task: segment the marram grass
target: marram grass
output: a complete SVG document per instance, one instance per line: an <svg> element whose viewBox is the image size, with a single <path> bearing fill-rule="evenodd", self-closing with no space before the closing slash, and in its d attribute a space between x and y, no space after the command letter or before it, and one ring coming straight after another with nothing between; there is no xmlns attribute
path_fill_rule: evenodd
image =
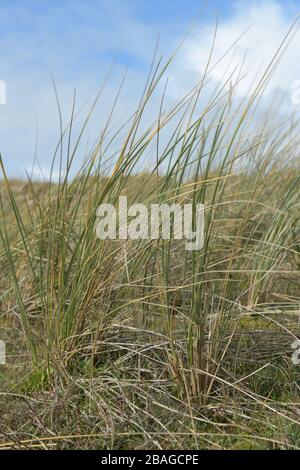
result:
<svg viewBox="0 0 300 470"><path fill-rule="evenodd" d="M256 105L281 53L281 48L248 99L237 100L234 93L239 84L222 86L203 104L207 76L189 93L168 111L164 111L164 92L155 123L147 128L141 124L148 105L166 73L168 64L159 63L148 83L137 110L118 132L110 130L110 117L96 144L75 177L73 171L74 162L81 161L80 143L96 102L76 140L73 136L76 107L75 98L68 127L62 129L52 168L58 163L62 173L59 182L14 181L8 178L1 158L2 179L0 183L0 260L1 264L0 321L1 339L7 343L7 366L0 366L1 448L194 448L227 449L300 448L299 368L291 362L291 344L299 333L300 195L298 125L261 126L255 117ZM205 205L205 235L203 249L187 252L181 240L98 240L95 229L97 207L104 202L117 203L120 195L127 195L131 203L201 203ZM149 154L155 157L149 169Z"/></svg>

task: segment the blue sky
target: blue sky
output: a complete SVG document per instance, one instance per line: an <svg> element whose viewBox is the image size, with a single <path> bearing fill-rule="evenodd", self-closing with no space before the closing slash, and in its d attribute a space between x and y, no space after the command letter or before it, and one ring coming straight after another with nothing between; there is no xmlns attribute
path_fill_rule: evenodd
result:
<svg viewBox="0 0 300 470"><path fill-rule="evenodd" d="M170 84L167 99L176 101L187 88L198 81L204 68L212 38L216 12L220 14L215 56L216 61L245 30L249 30L232 57L233 66L239 64L247 53L249 65L247 79L241 87L241 93L246 93L247 87L256 74L258 65L262 67L266 60L270 60L300 8L300 0L288 1L265 0L239 1L151 0L33 0L0 0L0 79L5 81L7 89L7 103L0 106L0 150L10 176L21 176L31 168L37 139L37 155L45 175L49 169L53 151L59 137L57 110L51 76L55 78L63 111L64 123L68 120L74 87L77 92L78 106L92 102L113 60L115 64L107 90L88 132L85 143L93 142L104 121L121 79L128 66L129 72L120 101L120 117L133 108L144 83L158 33L160 34L160 51L167 57L174 49L192 22L197 20L170 72ZM300 78L300 63L299 59L300 39L297 33L270 87L270 93L279 90L288 93L292 82ZM212 70L212 81L217 82L223 79L224 64Z"/></svg>

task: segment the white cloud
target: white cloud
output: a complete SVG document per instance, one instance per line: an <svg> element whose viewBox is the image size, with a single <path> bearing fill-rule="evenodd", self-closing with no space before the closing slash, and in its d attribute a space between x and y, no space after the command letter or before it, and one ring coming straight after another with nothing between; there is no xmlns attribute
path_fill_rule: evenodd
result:
<svg viewBox="0 0 300 470"><path fill-rule="evenodd" d="M77 91L78 109L83 103L88 102L78 119L78 130L103 80L115 53L121 47L123 52L118 59L80 151L79 165L86 155L87 142L93 143L102 128L128 62L130 68L128 77L121 95L116 120L128 116L133 111L142 91L155 43L158 28L136 17L127 2L105 0L88 2L67 0L62 2L45 2L47 8L40 6L33 16L21 1L18 5L6 3L0 4L0 29L1 33L0 52L1 62L0 79L5 81L7 90L7 104L0 107L0 148L9 174L19 176L24 173L24 169L30 168L34 156L37 124L38 122L38 156L42 169L50 168L54 150L59 138L59 122L51 76L55 77L63 110L64 123L68 122L74 87ZM238 44L220 64L211 70L210 75L214 84L224 81L224 66L230 62L227 74L236 66L241 66L246 53L247 57L243 70L247 75L240 87L241 96L246 93L250 84L259 76L258 69L262 70L273 56L291 24L291 15L286 14L285 6L273 1L253 2L249 8L249 2L237 2L232 15L220 20L212 65L225 53L245 30L250 27ZM186 41L182 51L168 73L170 79L166 101L177 100L186 89L198 81L205 68L211 46L214 28L213 22L202 22L193 31ZM300 79L300 69L298 63L298 52L300 48L300 37L297 33L282 60L281 65L274 75L268 93L275 93L279 86L289 95L290 86L294 80ZM167 53L174 49L181 38L181 32L166 23L161 35L161 50ZM148 112L149 121L156 119L159 107L155 99ZM41 3L27 0L26 5Z"/></svg>
<svg viewBox="0 0 300 470"><path fill-rule="evenodd" d="M216 82L224 83L231 75L233 83L240 76L244 76L237 89L239 94L244 95L255 87L276 53L293 22L293 15L286 15L287 5L283 2L282 4L268 0L256 2L236 2L233 14L224 21L220 20L218 27L210 68L210 77ZM182 66L186 73L200 75L204 72L213 40L214 23L203 25L194 31L191 38L187 41L182 58ZM279 87L285 90L290 90L292 82L300 78L299 58L300 42L300 34L297 25L293 30L294 35L268 85L266 94L271 93Z"/></svg>

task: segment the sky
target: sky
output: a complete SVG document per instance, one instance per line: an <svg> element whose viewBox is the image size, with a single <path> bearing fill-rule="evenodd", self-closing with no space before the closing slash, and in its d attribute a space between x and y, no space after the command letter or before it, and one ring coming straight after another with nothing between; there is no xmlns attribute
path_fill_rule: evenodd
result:
<svg viewBox="0 0 300 470"><path fill-rule="evenodd" d="M210 72L212 83L217 84L227 79L226 75L243 65L244 79L239 86L240 96L247 95L250 86L269 63L300 10L300 0L206 1L188 0L62 0L0 0L0 79L6 85L6 104L0 104L0 150L8 175L14 177L22 177L28 172L37 178L48 175L54 150L59 139L59 118L53 81L56 87L62 111L63 123L67 124L71 112L73 93L76 88L77 109L81 109L78 120L79 127L113 63L111 74L92 121L87 131L79 160L84 158L85 149L92 145L104 124L123 76L127 73L119 102L117 117L121 119L134 110L146 79L156 42L159 36L159 51L166 59L185 36L185 41L167 75L169 79L166 95L167 103L176 102L186 90L198 82L204 72L212 42L217 16L218 24L212 63L216 64ZM285 111L298 112L298 100L293 99L293 92L300 83L300 33L296 26L293 37L269 85L265 95L266 102L280 92L285 98ZM154 104L149 110L149 119L154 119L157 111ZM218 63L225 53L225 59Z"/></svg>

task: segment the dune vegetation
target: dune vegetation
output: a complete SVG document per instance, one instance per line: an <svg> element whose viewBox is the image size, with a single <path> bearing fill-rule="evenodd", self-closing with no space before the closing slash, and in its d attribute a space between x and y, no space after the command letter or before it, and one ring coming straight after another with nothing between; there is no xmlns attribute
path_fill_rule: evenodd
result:
<svg viewBox="0 0 300 470"><path fill-rule="evenodd" d="M52 162L60 168L59 181L11 180L7 175L1 158L2 179L0 183L0 339L6 343L6 365L0 365L0 448L175 449L281 449L300 448L299 366L291 362L292 344L299 334L300 199L299 150L299 124L292 117L281 122L275 121L272 107L261 115L258 111L260 98L285 45L285 41L248 97L238 97L239 80L222 83L205 99L210 67L191 91L166 111L163 92L155 121L148 127L143 124L144 113L167 74L169 62L154 65L136 112L117 130L109 125L118 103L113 103L111 115L87 158L82 159L80 143L101 93L77 136L73 132L76 110L75 99L68 125L61 128L61 136ZM205 204L204 246L199 250L185 251L184 240L98 240L95 230L97 209L104 201L117 205L120 195L127 195L131 203ZM74 162L83 161L80 170L73 174ZM149 169L149 154L153 163Z"/></svg>

